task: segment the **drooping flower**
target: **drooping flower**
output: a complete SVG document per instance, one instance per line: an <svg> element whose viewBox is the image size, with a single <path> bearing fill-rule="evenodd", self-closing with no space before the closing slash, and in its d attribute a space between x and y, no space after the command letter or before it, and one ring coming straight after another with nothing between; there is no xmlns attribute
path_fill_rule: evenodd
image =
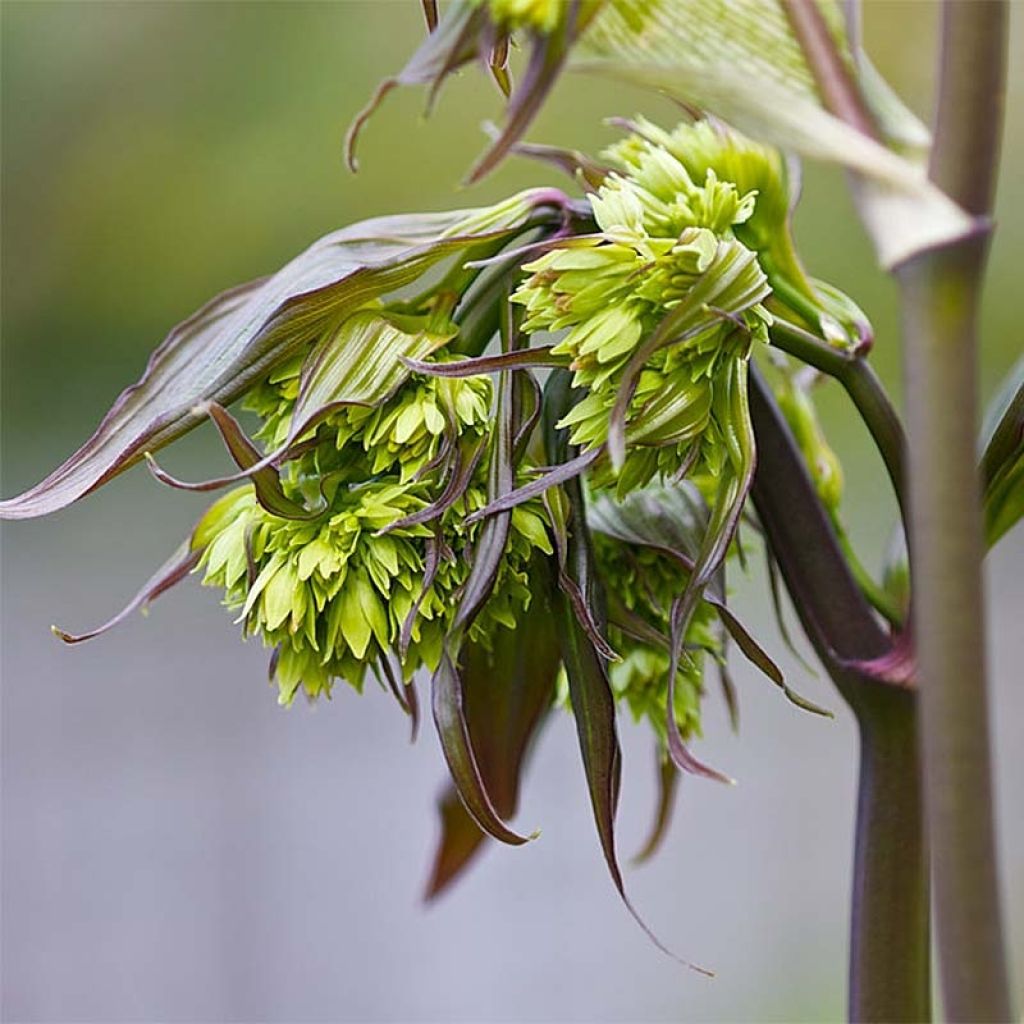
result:
<svg viewBox="0 0 1024 1024"><path fill-rule="evenodd" d="M727 606L724 570L744 508L755 458L745 385L751 357L766 350L776 308L791 309L776 292L772 257L782 187L777 158L718 127L700 124L662 136L646 123L590 167L586 205L544 188L477 211L372 222L329 236L272 278L226 294L176 331L86 445L41 485L0 507L8 515L42 514L71 502L143 457L159 480L190 490L230 489L205 512L186 543L114 621L195 570L222 593L246 633L268 646L280 703L328 696L339 679L359 690L374 676L416 720L416 672L431 673L431 709L459 801L444 804L446 836L431 891L454 877L485 833L513 845L527 840L508 826L526 753L555 699L559 677L576 723L602 848L615 884L626 899L613 836L620 760L615 713L617 702L651 725L666 766L725 780L691 753L711 672L724 666L728 638L796 703L808 708ZM207 417L216 425L237 468L221 477L190 483L172 478L151 453ZM508 3L491 11L505 25L543 34L552 5ZM236 400L259 421L250 435L225 407ZM534 373L551 369L543 391Z"/></svg>

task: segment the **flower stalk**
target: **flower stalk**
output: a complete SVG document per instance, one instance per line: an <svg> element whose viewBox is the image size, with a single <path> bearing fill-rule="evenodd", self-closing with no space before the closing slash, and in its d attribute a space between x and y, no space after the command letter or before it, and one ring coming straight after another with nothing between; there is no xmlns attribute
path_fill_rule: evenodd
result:
<svg viewBox="0 0 1024 1024"><path fill-rule="evenodd" d="M826 511L820 504L795 441L763 380L754 374L751 384L751 410L758 447L758 462L752 493L759 517L805 631L833 681L856 715L861 741L849 965L848 1017L853 1021L924 1021L930 1018L928 898L929 884L921 818L921 794L916 765L916 692L880 680L852 664L880 658L891 652L891 642L875 619L848 566Z"/></svg>
<svg viewBox="0 0 1024 1024"><path fill-rule="evenodd" d="M911 516L910 549L915 582L913 616L921 679L923 775L933 862L935 906L941 986L949 1020L1013 1020L1000 900L992 787L982 562L984 549L976 454L977 320L988 245L987 232L920 255L898 270L903 306ZM991 213L997 167L1005 73L1007 4L947 0L944 8L940 82L930 174L934 182L971 214L986 219Z"/></svg>

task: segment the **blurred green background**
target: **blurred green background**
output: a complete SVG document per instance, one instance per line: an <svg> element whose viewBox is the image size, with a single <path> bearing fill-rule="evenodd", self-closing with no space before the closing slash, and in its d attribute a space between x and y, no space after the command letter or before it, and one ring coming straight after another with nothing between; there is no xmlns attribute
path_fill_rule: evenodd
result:
<svg viewBox="0 0 1024 1024"><path fill-rule="evenodd" d="M743 672L745 716L741 743L712 715L707 750L752 786L740 797L687 784L672 843L633 883L659 931L687 955L720 969L713 984L678 974L635 931L604 880L566 725L560 722L538 757L524 810L545 827L544 854L492 851L462 891L428 914L415 902L433 836L431 803L442 765L430 735L410 754L391 709L377 696L282 714L261 684L261 652L239 648L209 594L176 594L150 618L86 651L58 650L44 630L53 617L73 627L103 616L174 544L202 506L195 498L161 490L140 471L54 519L3 529L4 1008L9 1019L323 1020L342 1019L830 1019L841 1015L855 742L851 724L799 719ZM450 82L429 122L418 89L392 94L363 133L359 176L342 166L344 128L383 75L399 67L423 33L418 2L63 3L5 1L2 18L2 454L5 497L33 483L81 441L169 328L218 290L274 269L328 229L380 213L483 204L524 186L559 179L542 167L515 160L469 191L457 185L482 145L481 122L499 115L498 93L475 69ZM853 294L877 325L876 368L899 397L899 343L894 283L877 271L837 170L809 167L796 229L808 269ZM1024 773L1024 704L1015 675L1022 658L1022 533L1017 529L992 558L993 640L1007 894L1019 950L1024 946L1024 822L1009 781ZM1024 244L1024 63L1012 73L995 246L984 321L983 388L987 396L1022 348L1015 294ZM878 1L865 4L867 45L880 69L922 116L929 112L937 5ZM616 137L601 118L638 112L670 123L672 105L621 85L570 76L563 80L529 137L594 151ZM823 391L823 418L847 470L847 517L868 564L876 565L894 514L878 461L837 389ZM645 738L628 733L626 829L639 836L652 794ZM167 465L193 475L220 466L217 442L199 433ZM740 586L750 619L771 633L761 580ZM1013 4L1013 54L1024 52L1024 8Z"/></svg>

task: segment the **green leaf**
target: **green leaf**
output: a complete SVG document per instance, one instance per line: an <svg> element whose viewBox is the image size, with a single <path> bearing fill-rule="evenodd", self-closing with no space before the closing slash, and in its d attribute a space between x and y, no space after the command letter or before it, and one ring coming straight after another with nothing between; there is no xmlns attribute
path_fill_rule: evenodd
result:
<svg viewBox="0 0 1024 1024"><path fill-rule="evenodd" d="M58 511L191 429L206 418L203 403L230 404L282 362L313 345L354 310L419 278L432 265L455 254L471 254L477 245L513 237L530 226L551 219L550 204L558 202L555 190L541 189L519 195L495 207L440 213L385 217L366 221L327 235L270 278L255 281L222 294L174 329L153 355L141 380L121 394L90 440L47 478L17 497L0 502L0 518L28 518Z"/></svg>
<svg viewBox="0 0 1024 1024"><path fill-rule="evenodd" d="M341 323L335 332L324 336L313 350L304 366L290 434L291 442L300 437L323 417L345 405L375 406L389 398L410 374L402 358L422 359L450 340L456 332L455 328L441 332L427 330L426 318L397 318L372 310L363 310L353 314Z"/></svg>

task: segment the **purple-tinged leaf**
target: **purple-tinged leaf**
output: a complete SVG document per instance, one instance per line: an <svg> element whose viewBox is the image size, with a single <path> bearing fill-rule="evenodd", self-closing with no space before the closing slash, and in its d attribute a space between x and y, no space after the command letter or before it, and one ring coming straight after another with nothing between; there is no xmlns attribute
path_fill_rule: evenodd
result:
<svg viewBox="0 0 1024 1024"><path fill-rule="evenodd" d="M474 752L466 721L462 682L449 654L445 651L432 680L432 697L433 715L443 751L452 777L465 808L479 827L494 838L511 845L521 845L538 836L536 832L527 837L512 831L502 821L488 794Z"/></svg>
<svg viewBox="0 0 1024 1024"><path fill-rule="evenodd" d="M249 471L260 465L250 476L258 502L265 510L278 517L294 520L312 520L322 515L326 506L326 502L311 510L290 498L284 492L277 469L272 465L266 464L264 454L247 436L238 421L226 410L216 402L207 402L203 407L215 424L231 456L242 471ZM165 472L150 456L147 460L151 472L157 480L177 489L203 491L214 489L209 483L219 486L219 481L195 483L184 482Z"/></svg>
<svg viewBox="0 0 1024 1024"><path fill-rule="evenodd" d="M683 965L709 976L712 972L680 959L658 939L636 911L626 893L615 845L615 820L621 780L621 754L617 734L615 703L604 661L563 593L555 598L559 638L588 789L602 851L614 885L626 909L656 947ZM565 487L566 508L564 529L567 547L564 571L586 597L586 605L601 616L596 627L603 629L604 594L595 575L587 525L584 517L582 487L575 479ZM545 440L548 458L556 463L568 455L568 430L556 426L572 404L570 374L559 370L549 380L545 394Z"/></svg>
<svg viewBox="0 0 1024 1024"><path fill-rule="evenodd" d="M388 688L401 708L409 717L411 721L410 743L414 743L417 737L419 725L419 703L414 681L403 682L400 667L393 664L391 652L384 652L378 663L380 669Z"/></svg>
<svg viewBox="0 0 1024 1024"><path fill-rule="evenodd" d="M696 759L687 749L674 714L676 676L686 630L693 611L723 564L743 510L753 477L756 456L747 398L747 362L739 358L731 360L724 386L717 389L715 397L715 415L728 452L728 459L719 478L717 498L692 572L684 590L674 603L671 612L671 652L668 683L666 727L668 748L673 759L681 769L729 783L734 780Z"/></svg>
<svg viewBox="0 0 1024 1024"><path fill-rule="evenodd" d="M429 104L432 103L441 84L448 75L478 55L481 33L486 24L486 13L484 7L461 0L451 6L398 74L382 81L367 104L356 116L347 132L344 144L347 164L352 172L357 171L356 147L363 127L389 92L401 85L431 85Z"/></svg>
<svg viewBox="0 0 1024 1024"><path fill-rule="evenodd" d="M424 16L428 31L428 33L432 33L437 27L438 23L438 15L437 0L421 0Z"/></svg>
<svg viewBox="0 0 1024 1024"><path fill-rule="evenodd" d="M660 847L667 833L671 821L680 775L674 763L663 755L661 751L656 749L659 792L655 815L649 835L641 849L634 857L632 863L638 865L647 862Z"/></svg>
<svg viewBox="0 0 1024 1024"><path fill-rule="evenodd" d="M50 627L54 634L67 644L76 644L93 638L106 632L123 621L138 609L144 609L155 599L182 580L196 567L202 554L201 550L192 550L191 541L185 541L143 586L133 598L118 614L102 625L81 634L71 634L55 626Z"/></svg>
<svg viewBox="0 0 1024 1024"><path fill-rule="evenodd" d="M517 395L516 433L513 439L513 461L517 466L526 453L530 440L542 414L543 408L543 397L541 388L532 372L527 371L519 376Z"/></svg>
<svg viewBox="0 0 1024 1024"><path fill-rule="evenodd" d="M522 137L542 105L563 67L576 32L576 25L579 15L579 0L568 0L569 13L559 20L557 28L550 35L532 34L532 51L522 80L508 101L504 125L498 137L472 168L467 179L468 185L478 182L500 163L513 145Z"/></svg>
<svg viewBox="0 0 1024 1024"><path fill-rule="evenodd" d="M493 639L493 653L476 644L464 645L461 670L468 731L485 786L501 818L508 819L516 813L523 766L552 703L560 660L560 651L546 587L537 586L530 606L513 630L500 629ZM486 837L463 807L455 790L450 788L441 802L442 832L425 898L434 899L461 874ZM547 578L542 564L536 564L532 579L539 580Z"/></svg>
<svg viewBox="0 0 1024 1024"><path fill-rule="evenodd" d="M463 639L468 629L493 591L505 552L511 525L511 513L503 513L491 518L481 528L473 549L472 563L433 683L434 715L441 744L455 784L467 810L484 831L502 841L517 844L527 841L506 827L495 809L480 772L466 718L464 682L454 659L459 657ZM494 498L508 492L514 483L513 442L517 425L515 421L515 378L510 372L502 372L498 382L495 416L496 424L491 440L488 486L488 497ZM502 330L504 349L513 350L520 340L516 312L506 300Z"/></svg>
<svg viewBox="0 0 1024 1024"><path fill-rule="evenodd" d="M466 451L456 448L446 486L435 502L384 527L378 533L382 535L400 529L404 529L438 519L463 497L474 474L485 449L485 441L481 440L468 445Z"/></svg>
<svg viewBox="0 0 1024 1024"><path fill-rule="evenodd" d="M477 511L467 518L468 523L502 514L523 503L539 496L552 487L563 484L578 477L604 453L604 447L600 446L575 457L567 462L550 468L537 479L509 492L501 497L491 501L484 508Z"/></svg>
<svg viewBox="0 0 1024 1024"><path fill-rule="evenodd" d="M511 147L511 152L557 168L572 178L587 192L596 192L613 170L601 164L579 151L548 145L519 142Z"/></svg>
<svg viewBox="0 0 1024 1024"><path fill-rule="evenodd" d="M563 596L558 623L570 696L594 817L606 863L614 885L629 913L657 947L677 962L706 975L713 974L706 969L680 959L657 938L633 906L627 895L616 852L614 828L621 774L621 754L617 736L614 699L604 664ZM576 551L585 548L585 526L579 514L573 524Z"/></svg>
<svg viewBox="0 0 1024 1024"><path fill-rule="evenodd" d="M442 557L442 541L439 533L435 532L434 536L427 540L423 580L420 592L415 599L403 623L399 640L399 657L404 663L412 637L412 631L422 603L435 581Z"/></svg>
<svg viewBox="0 0 1024 1024"><path fill-rule="evenodd" d="M739 620L723 605L716 605L716 610L723 625L732 639L747 659L783 692L788 701L805 711L828 718L835 717L832 712L803 697L789 687L779 667L748 632Z"/></svg>
<svg viewBox="0 0 1024 1024"><path fill-rule="evenodd" d="M342 319L372 300L413 282L433 264L458 253L471 255L475 246L518 234L549 216L545 207L554 201L555 191L541 188L489 209L377 218L326 235L272 277L241 286L219 296L174 330L154 353L140 382L124 391L86 444L39 484L19 496L0 502L0 518L18 519L44 515L63 508L183 434L205 418L196 407L211 401L227 406L287 358L314 345Z"/></svg>
<svg viewBox="0 0 1024 1024"><path fill-rule="evenodd" d="M568 367L568 357L551 356L552 346L538 346L492 355L482 356L447 362L431 362L404 356L399 357L401 363L414 372L430 376L445 378L461 378L485 375L505 370L528 369L534 367Z"/></svg>

